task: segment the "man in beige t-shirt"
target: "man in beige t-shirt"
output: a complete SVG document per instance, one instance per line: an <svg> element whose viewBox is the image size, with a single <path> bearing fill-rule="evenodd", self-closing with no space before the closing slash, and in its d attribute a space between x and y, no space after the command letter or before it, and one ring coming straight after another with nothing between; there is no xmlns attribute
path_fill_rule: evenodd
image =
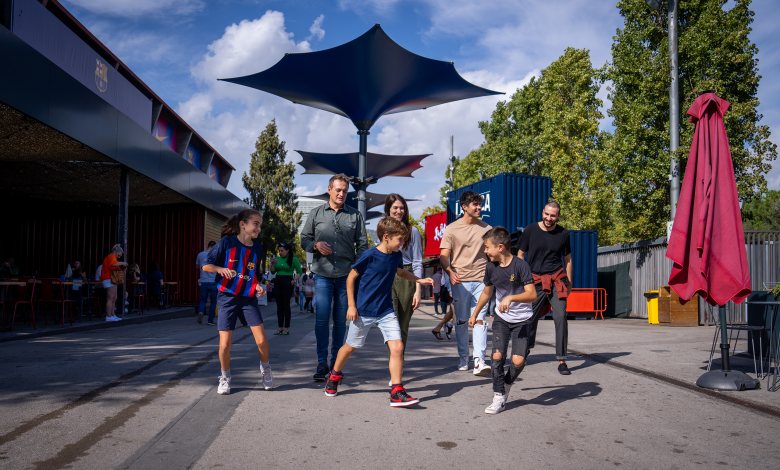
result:
<svg viewBox="0 0 780 470"><path fill-rule="evenodd" d="M482 197L473 191L465 191L458 200L464 213L462 217L446 227L440 246L440 264L450 277L456 320L455 328L459 358L458 370L468 371L468 320L472 311L475 307L484 287L484 278L487 259L483 251L483 235L493 227L480 220ZM487 376L491 375L491 367L483 360L487 344L487 326L484 321L487 310L486 305L479 313L473 329L473 341L474 375Z"/></svg>

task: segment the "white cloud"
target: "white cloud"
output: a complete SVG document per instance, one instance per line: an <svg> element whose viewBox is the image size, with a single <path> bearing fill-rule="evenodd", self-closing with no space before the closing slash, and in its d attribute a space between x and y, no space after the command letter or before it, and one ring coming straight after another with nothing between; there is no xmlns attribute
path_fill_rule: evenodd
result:
<svg viewBox="0 0 780 470"><path fill-rule="evenodd" d="M469 49L462 52L474 56L474 64L481 68L501 73L507 76L522 76L533 68L543 68L562 54L566 47L586 48L590 50L593 63L598 67L610 58L611 39L617 27L622 24L618 10L612 2L596 2L584 0L551 1L547 0L497 0L490 2L475 2L471 0L425 0L430 10L431 26L427 34L433 40L439 36L453 36L463 38L476 38L471 44L464 42Z"/></svg>
<svg viewBox="0 0 780 470"><path fill-rule="evenodd" d="M204 10L205 5L204 1L200 0L66 0L66 3L74 5L78 7L96 14L108 15L122 17L139 17L156 14L175 15L187 15Z"/></svg>
<svg viewBox="0 0 780 470"><path fill-rule="evenodd" d="M325 36L325 31L322 26L325 16L321 13L313 22L309 29L310 35L307 39L309 40L313 39L322 40Z"/></svg>
<svg viewBox="0 0 780 470"><path fill-rule="evenodd" d="M193 76L208 84L218 78L227 78L251 74L266 69L278 61L286 52L308 52L310 48L308 41L295 42L293 34L286 31L284 13L269 10L260 18L253 20L243 20L226 28L222 37L208 45L208 51L192 69Z"/></svg>

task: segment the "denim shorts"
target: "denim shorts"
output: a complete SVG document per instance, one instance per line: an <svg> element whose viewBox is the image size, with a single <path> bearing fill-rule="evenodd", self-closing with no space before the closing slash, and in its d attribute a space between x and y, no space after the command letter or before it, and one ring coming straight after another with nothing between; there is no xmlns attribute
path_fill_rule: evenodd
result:
<svg viewBox="0 0 780 470"><path fill-rule="evenodd" d="M217 309L218 313L217 322L218 330L223 331L234 331L239 313L243 312L245 318L247 323L250 327L262 325L263 321L257 299L254 295L250 297L236 296L220 292L217 296Z"/></svg>
<svg viewBox="0 0 780 470"><path fill-rule="evenodd" d="M350 323L347 335L346 343L355 348L361 348L365 343L366 337L373 326L377 326L382 333L385 343L392 340L401 340L401 329L395 312L391 312L380 317L368 317L360 316L354 321Z"/></svg>
<svg viewBox="0 0 780 470"><path fill-rule="evenodd" d="M110 279L106 279L101 281L102 283L102 287L105 289L111 288L113 285L113 284Z"/></svg>

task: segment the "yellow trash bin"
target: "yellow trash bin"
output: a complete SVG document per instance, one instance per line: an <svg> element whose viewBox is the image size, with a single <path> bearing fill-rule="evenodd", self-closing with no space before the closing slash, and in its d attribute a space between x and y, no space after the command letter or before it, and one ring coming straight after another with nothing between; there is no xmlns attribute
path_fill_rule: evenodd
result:
<svg viewBox="0 0 780 470"><path fill-rule="evenodd" d="M650 324L659 324L658 313L658 304L659 290L651 290L645 292L644 295L647 300L648 322Z"/></svg>

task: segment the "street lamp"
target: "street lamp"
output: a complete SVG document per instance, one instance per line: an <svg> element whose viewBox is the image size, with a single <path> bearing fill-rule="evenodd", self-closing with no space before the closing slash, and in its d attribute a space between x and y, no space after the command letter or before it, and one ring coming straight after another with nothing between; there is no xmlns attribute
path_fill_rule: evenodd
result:
<svg viewBox="0 0 780 470"><path fill-rule="evenodd" d="M677 12L678 0L667 0L668 16L668 31L671 81L669 90L670 110L670 152L671 156L670 169L670 188L671 220L675 217L680 185L678 163L676 155L679 145L679 112L678 41L678 29ZM656 10L661 10L662 0L646 0L647 5ZM672 226L670 221L667 233Z"/></svg>

